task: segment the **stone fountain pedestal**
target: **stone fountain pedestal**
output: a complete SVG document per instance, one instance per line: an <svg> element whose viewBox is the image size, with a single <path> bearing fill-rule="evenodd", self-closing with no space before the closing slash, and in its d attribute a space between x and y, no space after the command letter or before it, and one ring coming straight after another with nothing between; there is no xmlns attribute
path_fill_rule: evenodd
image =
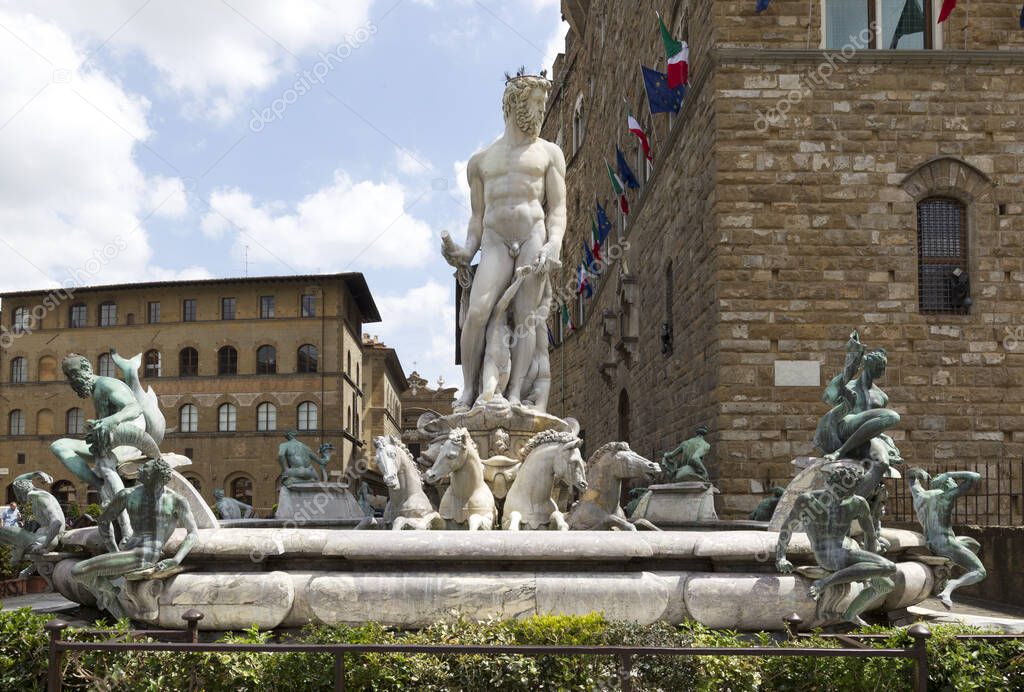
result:
<svg viewBox="0 0 1024 692"><path fill-rule="evenodd" d="M658 526L667 525L676 525L700 522L719 521L714 503L714 495L720 491L709 483L698 481L687 481L676 483L652 485L639 501L630 519L645 519Z"/></svg>
<svg viewBox="0 0 1024 692"><path fill-rule="evenodd" d="M329 482L306 482L284 486L280 489L277 510L274 518L300 522L344 519L361 520L364 516L363 511L345 483Z"/></svg>

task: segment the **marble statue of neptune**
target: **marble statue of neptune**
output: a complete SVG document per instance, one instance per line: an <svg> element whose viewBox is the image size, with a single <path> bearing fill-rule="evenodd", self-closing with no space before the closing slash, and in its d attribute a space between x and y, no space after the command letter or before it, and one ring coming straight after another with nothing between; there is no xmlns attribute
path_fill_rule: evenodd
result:
<svg viewBox="0 0 1024 692"><path fill-rule="evenodd" d="M466 167L471 195L471 215L464 247L444 234L442 252L447 262L457 269L465 300L460 313L464 389L455 411L465 411L476 405L519 406L545 412L551 382L545 326L551 297L550 273L560 267L561 247L566 224L565 158L559 146L539 137L551 83L543 76L530 76L521 71L507 80L503 100L505 131L493 144L472 156ZM469 268L478 251L481 259L474 273Z"/></svg>

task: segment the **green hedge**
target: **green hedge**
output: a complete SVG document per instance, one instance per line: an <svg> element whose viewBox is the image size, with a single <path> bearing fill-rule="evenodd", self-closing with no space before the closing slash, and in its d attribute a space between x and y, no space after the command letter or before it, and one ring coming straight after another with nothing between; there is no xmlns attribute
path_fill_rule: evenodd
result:
<svg viewBox="0 0 1024 692"><path fill-rule="evenodd" d="M333 657L328 654L207 654L82 652L65 656L65 683L78 689L119 690L324 690L332 688ZM319 642L384 643L630 645L657 646L787 646L766 634L749 637L726 631L713 631L695 624L678 627L661 624L641 626L591 617L538 616L518 621L473 622L465 620L437 624L419 632L398 632L372 623L357 627L309 626L294 639ZM617 689L616 661L609 657L516 657L393 655L346 655L349 689L363 690L571 690ZM891 692L911 689L912 664L906 660L790 657L638 657L633 664L634 690L881 690ZM964 628L936 627L930 643L931 690L1024 690L1024 640L957 641L952 636ZM42 689L45 680L47 637L42 627L48 617L21 610L0 614L0 687L4 690ZM224 637L223 642L268 642L273 635L252 630ZM901 647L911 644L908 635L898 630L876 645ZM838 646L833 639L801 640L800 645Z"/></svg>

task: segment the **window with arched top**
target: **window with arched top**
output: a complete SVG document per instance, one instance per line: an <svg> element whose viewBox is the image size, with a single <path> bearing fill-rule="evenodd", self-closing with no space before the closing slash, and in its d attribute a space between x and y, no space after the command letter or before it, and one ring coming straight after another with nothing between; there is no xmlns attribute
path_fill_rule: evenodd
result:
<svg viewBox="0 0 1024 692"><path fill-rule="evenodd" d="M277 410L275 405L269 402L263 402L257 406L257 431L273 431L277 429Z"/></svg>
<svg viewBox="0 0 1024 692"><path fill-rule="evenodd" d="M185 433L193 433L198 432L198 408L193 404L185 404L179 408L179 431Z"/></svg>
<svg viewBox="0 0 1024 692"><path fill-rule="evenodd" d="M304 344L298 349L297 370L300 373L314 373L318 372L318 350L316 346L309 344Z"/></svg>
<svg viewBox="0 0 1024 692"><path fill-rule="evenodd" d="M919 308L922 313L966 313L970 305L967 250L968 244L966 206L958 200L944 197L930 197L919 201L917 209L918 233L918 286Z"/></svg>
<svg viewBox="0 0 1024 692"><path fill-rule="evenodd" d="M318 407L316 403L310 401L306 401L299 404L297 411L297 429L300 431L311 431L318 429Z"/></svg>
<svg viewBox="0 0 1024 692"><path fill-rule="evenodd" d="M237 429L237 410L236 406L230 403L224 403L218 409L218 432L235 432Z"/></svg>
<svg viewBox="0 0 1024 692"><path fill-rule="evenodd" d="M346 353L346 373L350 378L352 375L352 357L350 351Z"/></svg>
<svg viewBox="0 0 1024 692"><path fill-rule="evenodd" d="M53 356L45 355L40 358L38 362L38 380L44 382L59 380L58 374L59 370L57 360Z"/></svg>
<svg viewBox="0 0 1024 692"><path fill-rule="evenodd" d="M161 376L161 355L159 351L154 348L145 352L144 357L144 377L149 378L157 378Z"/></svg>
<svg viewBox="0 0 1024 692"><path fill-rule="evenodd" d="M574 109L572 121L572 154L575 154L582 146L585 135L585 124L584 113L583 94L581 93L577 98Z"/></svg>
<svg viewBox="0 0 1024 692"><path fill-rule="evenodd" d="M108 301L100 304L99 309L99 326L103 327L114 326L117 324L117 306L115 302Z"/></svg>
<svg viewBox="0 0 1024 692"><path fill-rule="evenodd" d="M197 349L190 347L184 347L179 353L179 377L193 377L198 376L198 362L199 358Z"/></svg>
<svg viewBox="0 0 1024 692"><path fill-rule="evenodd" d="M65 512L72 505L77 505L77 490L72 482L65 480L61 480L53 483L50 491Z"/></svg>
<svg viewBox="0 0 1024 692"><path fill-rule="evenodd" d="M224 346L218 350L218 375L236 375L238 371L238 354L236 349L231 346Z"/></svg>
<svg viewBox="0 0 1024 692"><path fill-rule="evenodd" d="M106 353L99 355L98 362L97 373L99 376L112 377L116 377L116 368L110 355Z"/></svg>
<svg viewBox="0 0 1024 692"><path fill-rule="evenodd" d="M25 435L25 419L23 411L16 409L9 412L9 422L8 431L9 435Z"/></svg>
<svg viewBox="0 0 1024 692"><path fill-rule="evenodd" d="M257 366L256 370L257 374L275 374L277 369L276 358L276 348L271 345L262 345L257 350Z"/></svg>
<svg viewBox="0 0 1024 692"><path fill-rule="evenodd" d="M26 358L21 356L11 359L10 370L11 375L9 380L13 383L23 383L28 381L28 363Z"/></svg>
<svg viewBox="0 0 1024 692"><path fill-rule="evenodd" d="M254 494L254 484L252 479L246 476L239 476L231 481L230 488L230 496L236 500L252 506Z"/></svg>
<svg viewBox="0 0 1024 692"><path fill-rule="evenodd" d="M202 484L201 480L197 476L189 474L184 476L187 481L194 487L196 491L202 491Z"/></svg>
<svg viewBox="0 0 1024 692"><path fill-rule="evenodd" d="M84 412L82 408L77 407L73 407L66 412L66 424L65 429L68 434L77 435L84 434Z"/></svg>

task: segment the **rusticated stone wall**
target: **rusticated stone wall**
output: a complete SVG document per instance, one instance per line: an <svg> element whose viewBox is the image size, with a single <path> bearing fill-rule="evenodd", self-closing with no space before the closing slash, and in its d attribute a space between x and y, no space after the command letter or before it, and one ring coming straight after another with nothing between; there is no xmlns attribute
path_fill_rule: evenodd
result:
<svg viewBox="0 0 1024 692"><path fill-rule="evenodd" d="M581 419L590 449L624 430L635 449L647 454L668 450L703 421L712 426L710 463L720 489L719 515L739 516L755 506L763 489L792 477L791 458L810 453L825 382L842 366L842 348L851 328L859 328L864 343L888 349L890 368L882 384L903 419L894 436L910 465L946 467L958 460L981 464L992 487L1002 465L1024 457L1024 325L1024 143L1024 34L1004 2L971 2L970 19L961 7L944 27L943 51L861 51L847 57L820 50L820 3L803 0L778 0L760 17L746 0L618 3L589 2L585 23L576 20L555 72L556 88L543 134L560 139L567 153L570 214L565 253L569 271L577 264L595 198L614 208L603 159L613 160L616 141L635 162L634 138L625 130L624 96L635 115L647 114L636 62L664 66L654 13L659 8L677 33L690 26L692 86L683 110L671 125L666 114L642 120L652 133L656 169L639 196L633 193L625 262L614 265L586 305L588 317L551 355L555 387L550 410ZM968 263L973 304L968 314L923 314L918 310L917 202L932 195L957 199L968 207ZM611 370L600 366L613 359L618 334L606 340L605 310L616 320L623 310L617 275L624 266L636 280L637 340ZM572 118L582 97L586 133L579 151L573 153ZM660 330L671 301L674 349L663 355ZM776 381L779 364L802 364L802 379ZM621 392L628 392L629 409L620 409ZM963 28L969 19L968 49L964 51Z"/></svg>

